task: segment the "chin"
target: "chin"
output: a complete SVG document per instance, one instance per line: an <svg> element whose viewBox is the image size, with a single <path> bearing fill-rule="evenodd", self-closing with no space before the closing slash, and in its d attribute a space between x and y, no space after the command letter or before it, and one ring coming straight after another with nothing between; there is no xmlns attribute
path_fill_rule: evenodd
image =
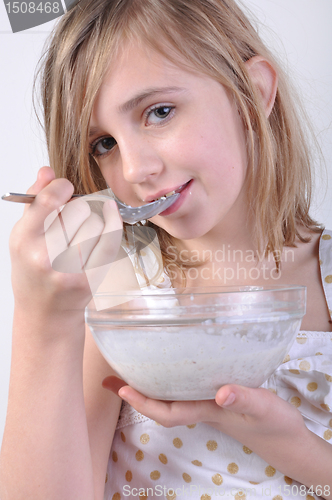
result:
<svg viewBox="0 0 332 500"><path fill-rule="evenodd" d="M199 227L198 223L188 224L184 222L177 221L177 223L161 224L157 224L153 221L157 225L162 229L163 229L174 238L181 240L185 240L196 239L202 237L207 234L210 228L204 227Z"/></svg>

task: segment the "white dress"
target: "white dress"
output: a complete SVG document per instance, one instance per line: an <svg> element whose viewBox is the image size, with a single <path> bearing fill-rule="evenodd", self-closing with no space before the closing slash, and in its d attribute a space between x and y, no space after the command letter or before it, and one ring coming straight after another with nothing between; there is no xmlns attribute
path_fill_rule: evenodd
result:
<svg viewBox="0 0 332 500"><path fill-rule="evenodd" d="M136 498L142 500L156 498L171 500L183 498L194 500L211 500L224 497L233 500L267 499L282 500L289 498L312 500L317 497L315 493L291 478L283 475L241 443L206 424L200 423L193 425L165 428L137 412L128 403L123 403L110 455L105 487L105 500L117 500ZM284 361L262 386L272 391L298 408L310 430L332 444L332 332L300 331ZM332 319L332 231L324 230L320 240L320 261L322 281L329 310Z"/></svg>

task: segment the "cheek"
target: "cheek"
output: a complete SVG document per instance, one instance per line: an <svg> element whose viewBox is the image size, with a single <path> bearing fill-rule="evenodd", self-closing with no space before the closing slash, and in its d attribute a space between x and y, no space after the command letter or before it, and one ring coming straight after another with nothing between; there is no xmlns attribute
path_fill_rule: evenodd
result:
<svg viewBox="0 0 332 500"><path fill-rule="evenodd" d="M100 170L107 184L119 199L127 204L136 203L138 198L134 196L133 189L129 183L125 180L123 176L122 169L115 164L112 157L112 163L107 161L107 157L101 166L100 165Z"/></svg>

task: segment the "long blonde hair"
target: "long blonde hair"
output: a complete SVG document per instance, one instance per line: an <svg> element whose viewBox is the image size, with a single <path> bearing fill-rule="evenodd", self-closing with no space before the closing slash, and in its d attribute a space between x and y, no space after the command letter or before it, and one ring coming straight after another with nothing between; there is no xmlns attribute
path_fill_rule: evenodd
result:
<svg viewBox="0 0 332 500"><path fill-rule="evenodd" d="M248 19L234 0L81 0L76 6L62 17L51 37L42 68L42 93L45 128L51 166L59 177L66 177L73 183L77 193L90 193L104 189L106 185L95 159L89 155L88 134L89 122L95 98L111 59L128 40L140 40L176 63L178 56L187 61L188 68L195 69L219 82L230 91L236 102L247 132L249 208L255 217L257 248L279 255L284 246L293 246L297 237L304 242L297 229L302 226L319 232L320 227L309 215L312 188L310 151L305 131L283 70L262 41ZM279 83L274 107L267 120L244 63L256 54L265 57L277 71ZM167 247L172 243L172 237L155 225L159 237L165 265L168 261Z"/></svg>

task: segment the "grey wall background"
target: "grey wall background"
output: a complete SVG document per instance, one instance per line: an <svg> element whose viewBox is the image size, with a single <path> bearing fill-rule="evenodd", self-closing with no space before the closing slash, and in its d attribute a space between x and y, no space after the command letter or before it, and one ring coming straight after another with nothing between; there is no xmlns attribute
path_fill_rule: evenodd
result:
<svg viewBox="0 0 332 500"><path fill-rule="evenodd" d="M332 229L332 90L332 30L332 0L243 0L243 4L249 7L262 24L260 28L261 35L285 62L306 104L307 110L311 118L326 161L327 178L323 176L321 171L316 172L317 184L312 214L325 225ZM0 156L1 160L0 177L0 194L10 191L24 192L34 181L39 167L48 164L43 134L35 118L32 106L32 86L34 71L42 50L44 42L54 23L52 22L12 35L4 4L0 2ZM10 262L8 248L8 240L11 229L22 213L22 206L0 201L1 244L0 249L0 297L1 317L0 344L0 440L2 440L8 393L11 341L11 329L13 310L13 300L10 281Z"/></svg>

